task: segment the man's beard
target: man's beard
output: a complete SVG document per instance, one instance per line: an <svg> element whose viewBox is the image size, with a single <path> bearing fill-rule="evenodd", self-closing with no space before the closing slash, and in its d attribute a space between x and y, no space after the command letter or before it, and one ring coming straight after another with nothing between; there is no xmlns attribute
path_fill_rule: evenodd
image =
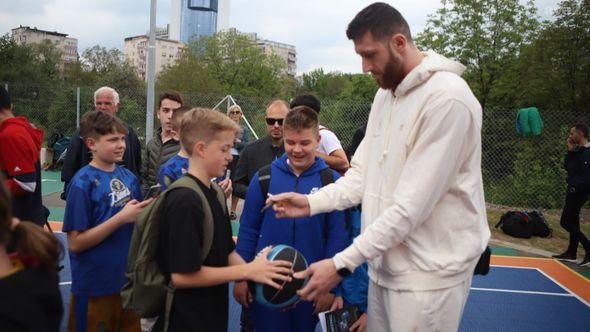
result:
<svg viewBox="0 0 590 332"><path fill-rule="evenodd" d="M398 57L393 53L391 49L388 49L389 59L384 69L382 77L382 82L378 82L383 89L388 89L394 91L397 87L402 81L405 77L402 59Z"/></svg>

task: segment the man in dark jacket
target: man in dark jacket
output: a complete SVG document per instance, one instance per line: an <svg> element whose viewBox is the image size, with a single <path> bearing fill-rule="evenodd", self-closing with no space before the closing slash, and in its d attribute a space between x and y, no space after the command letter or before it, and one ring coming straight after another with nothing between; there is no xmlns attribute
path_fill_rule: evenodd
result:
<svg viewBox="0 0 590 332"><path fill-rule="evenodd" d="M158 175L161 166L172 157L177 154L180 148L179 141L173 138L172 133L172 123L171 121L173 110L177 109L183 105L183 101L181 95L175 91L169 91L161 94L159 98L158 107L156 115L160 122L160 127L157 131L157 134L146 144L146 154L142 166L142 188L145 192L149 187L158 183Z"/></svg>
<svg viewBox="0 0 590 332"><path fill-rule="evenodd" d="M69 182L78 170L88 164L91 159L91 154L80 135L79 130L77 130L72 137L69 144L61 173L61 179L64 183L64 190L61 195L61 199L65 199L65 195ZM125 139L126 147L123 158L123 165L132 172L139 178L141 169L141 143L132 127L127 125L129 132ZM104 86L95 91L94 98L95 109L103 111L115 116L120 105L118 93L114 89Z"/></svg>
<svg viewBox="0 0 590 332"><path fill-rule="evenodd" d="M235 176L233 184L233 195L245 199L249 184L255 173L262 167L271 163L285 152L283 144L283 121L289 111L289 106L284 100L274 100L268 104L266 111L266 124L268 135L253 142L246 146L240 155L240 158L236 167ZM231 211L234 213L233 219L235 219L235 211Z"/></svg>
<svg viewBox="0 0 590 332"><path fill-rule="evenodd" d="M586 236L581 232L579 216L581 208L587 201L590 195L590 145L587 140L588 134L588 127L583 124L576 124L570 130L567 142L567 147L568 151L565 158L565 166L567 173L567 184L568 184L565 204L560 221L561 226L570 233L570 239L568 248L564 253L553 256L554 258L572 261L576 261L578 244L581 243L585 251L585 256L579 266L590 266L590 242Z"/></svg>

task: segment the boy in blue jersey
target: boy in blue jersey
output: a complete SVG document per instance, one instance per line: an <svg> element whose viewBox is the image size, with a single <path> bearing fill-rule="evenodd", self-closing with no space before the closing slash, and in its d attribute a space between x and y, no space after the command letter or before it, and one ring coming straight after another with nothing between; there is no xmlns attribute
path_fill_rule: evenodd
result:
<svg viewBox="0 0 590 332"><path fill-rule="evenodd" d="M123 309L119 293L126 280L124 274L127 263L127 255L133 228L133 224L143 209L152 200L141 201L141 189L139 179L130 171L116 163L121 161L125 150L125 136L128 130L122 121L101 111L87 112L82 118L80 125L80 133L92 154L92 161L75 174L68 186L63 230L67 235L71 263L72 281L70 309L68 331L140 331L139 319L132 310Z"/></svg>
<svg viewBox="0 0 590 332"><path fill-rule="evenodd" d="M295 219L276 219L275 212L271 209L261 210L266 201L259 180L259 173L256 173L249 186L240 223L240 227L236 249L245 261L251 261L259 250L269 245L285 244L292 246L300 251L309 264L332 256L350 244L345 224L345 214L340 211ZM284 134L285 154L270 165L270 182L267 189L269 194L294 191L307 194L316 191L322 187L322 172L329 167L323 160L317 157L315 152L320 140L317 113L307 106L299 106L288 112L284 122ZM319 297L315 302L301 302L294 308L286 311L272 310L252 301L252 296L245 282L238 282L234 289L234 297L244 307L250 309L250 319L256 332L273 331L313 331L318 321L316 313L330 309L335 297L334 293ZM337 172L330 170L335 181L339 176ZM335 293L339 293L337 287Z"/></svg>
<svg viewBox="0 0 590 332"><path fill-rule="evenodd" d="M161 186L162 191L166 189L173 182L187 173L189 164L187 151L182 147L182 143L180 143L180 148L178 153L161 166L158 175L158 182ZM171 120L172 128L171 134L174 140L180 141L180 125L183 114L190 110L191 108L187 106L183 106L173 111Z"/></svg>

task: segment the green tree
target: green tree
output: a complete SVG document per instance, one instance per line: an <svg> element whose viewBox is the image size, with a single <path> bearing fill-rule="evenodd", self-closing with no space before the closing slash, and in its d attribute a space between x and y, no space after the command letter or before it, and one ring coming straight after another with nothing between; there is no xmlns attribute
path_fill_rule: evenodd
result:
<svg viewBox="0 0 590 332"><path fill-rule="evenodd" d="M198 57L192 54L190 48L183 53L179 60L174 64L165 68L157 77L157 88L162 91L169 90L175 90L185 92L194 91L200 93L217 93L222 91L221 85L214 79L210 76L203 64L198 61Z"/></svg>
<svg viewBox="0 0 590 332"><path fill-rule="evenodd" d="M375 81L370 75L366 74L355 74L350 76L350 83L346 85L346 86L340 94L339 98L348 100L352 100L369 103L372 103L375 95L379 87Z"/></svg>
<svg viewBox="0 0 590 332"><path fill-rule="evenodd" d="M254 41L249 37L234 30L217 33L210 37L204 36L188 46L189 50L188 54L196 59L196 60L221 87L224 93L248 96L284 96L289 92L284 90L289 87L291 78L286 75L286 65L277 55L265 53L255 45Z"/></svg>
<svg viewBox="0 0 590 332"><path fill-rule="evenodd" d="M334 98L338 97L348 86L350 83L349 77L339 72L335 72L325 73L323 69L319 68L311 71L302 75L302 83L298 89L298 93L314 93L321 99Z"/></svg>
<svg viewBox="0 0 590 332"><path fill-rule="evenodd" d="M61 55L52 43L46 42L34 45L19 45L7 34L0 38L0 81L9 83L20 84L33 84L38 85L52 83L59 79L59 66L61 63Z"/></svg>
<svg viewBox="0 0 590 332"><path fill-rule="evenodd" d="M429 16L425 30L417 36L416 41L419 46L424 49L432 49L444 55L457 60L466 65L467 69L464 76L470 85L483 107L494 106L503 102L503 97L497 91L497 84L503 75L509 74L510 65L518 56L522 47L528 43L535 34L539 25L536 14L536 7L533 1L529 0L524 6L517 0L442 0L443 7L437 10L436 14Z"/></svg>
<svg viewBox="0 0 590 332"><path fill-rule="evenodd" d="M98 45L96 45L85 50L82 55L82 67L85 72L90 73L93 85L99 86L106 85L114 88L118 90L144 90L145 85L143 81L139 78L134 69L130 64L125 61L123 53L119 50L115 48L107 49Z"/></svg>
<svg viewBox="0 0 590 332"><path fill-rule="evenodd" d="M576 114L588 113L588 104L590 104L590 53L590 0L567 0L561 2L554 14L556 19L551 22L546 22L534 42L524 50L519 60L515 73L516 78L512 87L520 90L523 98L542 107L555 110L566 111Z"/></svg>

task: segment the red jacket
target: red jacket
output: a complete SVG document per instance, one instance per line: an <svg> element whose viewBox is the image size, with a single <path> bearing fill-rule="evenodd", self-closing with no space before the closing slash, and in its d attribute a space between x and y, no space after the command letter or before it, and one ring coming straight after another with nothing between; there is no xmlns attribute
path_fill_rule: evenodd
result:
<svg viewBox="0 0 590 332"><path fill-rule="evenodd" d="M13 207L15 216L22 219L40 223L42 214L40 168L39 159L43 136L43 130L33 127L24 116L12 118L6 120L0 124L0 170L6 178L5 182L13 196Z"/></svg>

